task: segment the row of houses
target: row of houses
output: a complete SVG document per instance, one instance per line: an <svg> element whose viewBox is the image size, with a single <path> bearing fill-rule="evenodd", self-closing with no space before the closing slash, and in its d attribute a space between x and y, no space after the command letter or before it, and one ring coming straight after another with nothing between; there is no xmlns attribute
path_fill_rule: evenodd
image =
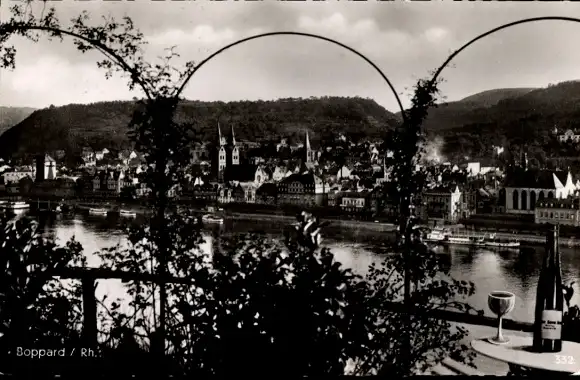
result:
<svg viewBox="0 0 580 380"><path fill-rule="evenodd" d="M372 170L369 185L361 186L365 173L343 165L334 175L316 175L314 170L306 165L294 169L278 166L272 169L263 165L240 165L232 170L231 181L224 183L216 183L208 178L192 178L191 187L182 191L176 187L168 195L175 196L180 193L190 197L218 203L242 203L285 204L306 207L328 207L342 210L346 213L369 213L375 215L396 214L396 208L386 194L382 184L389 184L389 174L384 161ZM502 213L531 216L539 223L564 223L574 225L580 223L576 199L580 184L569 171L529 170L524 166L507 172L503 187L490 189L474 187L471 183L441 185L426 188L422 195L415 200L413 212L422 219L453 223L479 213ZM81 191L86 194L108 196L118 196L124 188L132 188L136 197L145 197L149 192L147 186L139 181L139 172L107 169L75 178L62 177L60 181L56 181L57 173L55 162L50 156L37 159L36 165L22 170L5 172L3 176L9 192L21 192L31 187L30 180L47 179L47 184L35 187L37 192L68 194ZM481 176L496 172L497 168L472 163L467 165L467 177ZM455 167L447 171L452 173L464 170ZM440 173L434 182L442 182ZM353 182L355 186L344 186Z"/></svg>

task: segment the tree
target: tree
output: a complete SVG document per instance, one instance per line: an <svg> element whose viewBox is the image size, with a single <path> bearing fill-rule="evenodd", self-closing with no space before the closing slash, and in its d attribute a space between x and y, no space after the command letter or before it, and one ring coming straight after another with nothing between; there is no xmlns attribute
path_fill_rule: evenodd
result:
<svg viewBox="0 0 580 380"><path fill-rule="evenodd" d="M73 239L62 247L58 247L52 238L45 238L38 232L38 224L26 218L10 221L6 215L0 215L0 266L4 272L0 279L0 373L53 373L54 368L71 366L77 358L63 357L58 361L38 357L39 350L56 348L70 350L83 344L82 337L78 328L82 321L80 294L80 283L65 287L62 282L45 275L52 270L62 268L68 265L85 266L81 245ZM32 349L36 350L37 357L32 359ZM31 359L35 360L32 368ZM28 353L18 351L29 350Z"/></svg>
<svg viewBox="0 0 580 380"><path fill-rule="evenodd" d="M253 375L282 371L300 376L343 374L347 360L355 361L355 373L403 375L417 371L448 354L467 355L458 343L466 331L453 332L448 323L429 318L429 310L451 307L467 311L471 309L457 299L474 293L472 284L446 279L447 272L439 266L437 257L416 240L410 209L422 183L413 169L420 155L421 127L429 107L433 106L437 85L421 80L416 87L411 109L405 113L405 122L395 133L394 175L398 185L396 195L400 208L401 239L387 250L399 254L386 257L382 265L371 267L367 277L357 276L342 268L330 251L320 246L321 224L311 215L301 213L296 228L290 226L285 243L272 241L262 236L242 236L230 241L213 236L211 253L199 248L204 239L197 219L186 210L174 214L169 210L168 191L185 180L186 168L190 160L188 145L192 125L177 121L175 116L184 84L194 71L192 63L177 71L170 63L175 54L172 49L161 63L151 66L142 57L143 38L127 17L120 23L108 18L103 25L88 26L89 16L83 13L69 29L61 29L52 9L37 18L23 5L12 7L13 18L0 26L0 45L4 67L14 67L15 49L6 46L7 35L18 34L36 40L36 31L44 31L53 37L72 36L81 53L96 48L107 57L97 64L106 69L107 76L117 71L129 73L129 87L140 86L147 97L137 103L130 123L131 137L136 149L144 154L147 168L143 179L152 192L150 200L154 213L147 224L128 229L128 246L107 249L100 253L105 268L157 274L157 283L127 282L129 311L122 311L117 300L107 305L100 324L106 339L100 343L103 354L92 371L109 372L113 358L125 354L142 360L113 361L128 374L156 371L181 375ZM407 314L394 313L392 305L403 299ZM351 118L334 103L327 113ZM167 283L170 276L183 278L179 283ZM254 364L256 356L264 360L259 367Z"/></svg>
<svg viewBox="0 0 580 380"><path fill-rule="evenodd" d="M171 49L161 63L153 65L144 60L142 51L143 35L135 29L131 20L126 16L121 23L112 18L106 19L102 25L92 26L88 25L89 17L87 13L82 14L67 28L62 28L57 20L54 8L46 9L46 1L39 18L34 14L31 2L27 1L11 7L12 18L0 25L0 62L3 68L15 68L15 47L6 44L11 35L19 35L34 41L38 40L40 32L44 32L51 38L73 37L76 46L81 53L96 49L106 55L102 61L97 62L98 66L105 69L107 78L116 72L128 74L129 89L139 86L146 96L134 113L131 125L134 129L133 136L137 149L141 148L148 153L146 159L149 167L145 177L153 191L153 203L155 214L149 227L151 240L156 246L156 269L162 280L166 274L166 257L170 240L164 230L167 204L167 193L172 186L170 180L174 180L182 174L180 168L185 156L183 146L186 128L179 128L172 120L179 100L178 91L182 89L181 82L192 72L193 64L189 61L181 72L168 64L176 55ZM158 311L160 316L158 328L161 339L156 339L162 345L153 349L164 354L166 294L163 282L159 288L161 306Z"/></svg>

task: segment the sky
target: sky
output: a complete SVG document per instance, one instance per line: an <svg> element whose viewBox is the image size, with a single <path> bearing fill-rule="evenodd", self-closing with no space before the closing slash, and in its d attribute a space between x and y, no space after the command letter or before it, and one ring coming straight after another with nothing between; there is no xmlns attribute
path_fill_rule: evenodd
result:
<svg viewBox="0 0 580 380"><path fill-rule="evenodd" d="M544 16L563 16L580 18L580 2L455 2L449 1L415 2L341 1L337 0L292 2L271 0L255 1L113 1L97 0L83 1L51 1L63 26L85 9L96 24L104 15L129 16L145 36L148 59L154 60L163 54L165 49L175 46L182 62L189 60L199 62L221 48L240 39L261 33L283 31L312 33L333 39L361 53L381 69L396 89L404 107L408 106L412 87L418 79L425 78L445 61L448 55L476 36L500 25L521 19ZM329 42L301 36L269 36L242 43L223 52L204 65L188 83L183 94L186 98L206 101L265 100L289 97L334 96L359 96L372 99L394 113L400 110L393 93L375 69L356 54ZM551 83L580 79L580 50L576 42L580 34L580 22L541 21L508 28L480 40L458 55L442 73L445 82L439 87L445 100L452 101L489 89L520 87L545 87ZM0 69L0 105L42 108L51 105L130 99L143 96L138 90L128 91L126 79L118 76L106 80L105 72L96 65L100 53L81 54L67 38L62 42L43 39L35 43L13 36L9 41L17 50L15 70ZM7 21L13 0L0 3L0 20Z"/></svg>

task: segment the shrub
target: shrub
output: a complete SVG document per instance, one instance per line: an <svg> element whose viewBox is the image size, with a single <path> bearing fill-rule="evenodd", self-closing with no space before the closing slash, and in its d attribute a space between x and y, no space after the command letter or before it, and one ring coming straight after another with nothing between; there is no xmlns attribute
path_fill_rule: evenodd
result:
<svg viewBox="0 0 580 380"><path fill-rule="evenodd" d="M33 360L33 367L29 356L22 355L22 350L33 349L65 349L69 354L73 347L82 347L80 325L82 321L82 306L80 300L80 284L65 285L59 280L51 278L50 272L61 269L68 265L81 266L85 264L81 245L73 239L62 247L57 246L52 238L43 237L39 232L37 223L26 218L11 220L7 215L0 215L0 267L4 273L0 277L0 372L11 373L27 373L33 371L46 374L57 373L65 368L72 369L78 360L70 355L49 357Z"/></svg>

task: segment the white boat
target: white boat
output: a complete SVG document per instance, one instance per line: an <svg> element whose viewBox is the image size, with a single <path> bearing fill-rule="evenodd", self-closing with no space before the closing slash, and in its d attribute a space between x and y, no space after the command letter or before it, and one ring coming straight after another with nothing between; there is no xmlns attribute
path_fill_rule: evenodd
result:
<svg viewBox="0 0 580 380"><path fill-rule="evenodd" d="M121 209L120 212L119 211L121 217L136 217L137 215L137 213L133 211L129 210L125 210Z"/></svg>
<svg viewBox="0 0 580 380"><path fill-rule="evenodd" d="M214 215L208 214L202 216L202 222L208 223L223 224L224 220L223 218Z"/></svg>
<svg viewBox="0 0 580 380"><path fill-rule="evenodd" d="M435 229L431 231L426 235L425 241L429 242L438 243L442 243L446 241L448 236L445 230L441 229Z"/></svg>
<svg viewBox="0 0 580 380"><path fill-rule="evenodd" d="M89 214L98 215L105 215L105 217L108 213L108 210L103 208L90 208L89 210Z"/></svg>
<svg viewBox="0 0 580 380"><path fill-rule="evenodd" d="M514 242L486 242L486 247L505 248L519 248L521 244L517 241L512 241Z"/></svg>
<svg viewBox="0 0 580 380"><path fill-rule="evenodd" d="M472 236L457 236L455 237L449 236L447 240L448 243L454 245L458 245L479 246L484 246L484 243L483 238Z"/></svg>
<svg viewBox="0 0 580 380"><path fill-rule="evenodd" d="M1 207L5 208L5 209L14 211L15 210L22 210L29 209L30 205L26 202L22 201L12 201L1 204Z"/></svg>
<svg viewBox="0 0 580 380"><path fill-rule="evenodd" d="M484 243L486 247L495 248L519 248L520 246L520 242L518 241L508 241L510 242L501 241L497 239L495 234L492 234L488 237L484 237Z"/></svg>
<svg viewBox="0 0 580 380"><path fill-rule="evenodd" d="M468 237L448 237L448 240L449 244L462 245L470 245L473 243L473 239L472 239Z"/></svg>

